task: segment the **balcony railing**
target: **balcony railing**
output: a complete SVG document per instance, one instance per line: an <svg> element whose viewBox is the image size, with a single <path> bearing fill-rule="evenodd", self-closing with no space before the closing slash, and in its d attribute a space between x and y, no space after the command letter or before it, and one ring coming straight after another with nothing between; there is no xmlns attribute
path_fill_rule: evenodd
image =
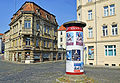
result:
<svg viewBox="0 0 120 83"><path fill-rule="evenodd" d="M31 50L33 48L31 46L27 45L22 47L24 48L22 49L27 50Z"/></svg>
<svg viewBox="0 0 120 83"><path fill-rule="evenodd" d="M31 36L32 32L32 29L22 29L21 34L26 35L30 34Z"/></svg>

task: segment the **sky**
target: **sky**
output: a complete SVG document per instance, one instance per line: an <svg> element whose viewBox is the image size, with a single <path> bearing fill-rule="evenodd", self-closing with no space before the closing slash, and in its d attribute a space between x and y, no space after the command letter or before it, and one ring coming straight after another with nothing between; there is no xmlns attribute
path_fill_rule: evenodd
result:
<svg viewBox="0 0 120 83"><path fill-rule="evenodd" d="M1 0L0 5L0 33L3 33L10 29L10 26L9 25L11 21L11 19L14 13L16 13L16 11L26 2L24 1L29 1L34 2L44 9L51 13L52 15L53 13L56 17L56 21L57 20L59 26L66 22L70 21L75 20L77 19L76 4L76 0Z"/></svg>

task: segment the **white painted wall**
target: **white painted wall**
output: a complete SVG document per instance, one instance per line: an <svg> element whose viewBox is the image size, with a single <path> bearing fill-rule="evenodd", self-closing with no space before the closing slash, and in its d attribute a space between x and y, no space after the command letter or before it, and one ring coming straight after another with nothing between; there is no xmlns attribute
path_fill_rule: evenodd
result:
<svg viewBox="0 0 120 83"><path fill-rule="evenodd" d="M58 31L58 48L61 48L61 44L63 48L66 49L66 31L62 31L62 35L61 36L61 31ZM60 40L62 37L62 43Z"/></svg>

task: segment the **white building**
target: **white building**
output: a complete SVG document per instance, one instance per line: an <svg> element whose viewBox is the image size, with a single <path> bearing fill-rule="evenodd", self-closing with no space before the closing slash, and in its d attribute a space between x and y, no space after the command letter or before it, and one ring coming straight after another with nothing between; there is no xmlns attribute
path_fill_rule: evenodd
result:
<svg viewBox="0 0 120 83"><path fill-rule="evenodd" d="M65 59L66 49L66 28L62 25L61 25L58 30L58 57L61 56L61 58Z"/></svg>
<svg viewBox="0 0 120 83"><path fill-rule="evenodd" d="M59 27L58 32L58 48L61 48L66 49L66 29L63 25Z"/></svg>

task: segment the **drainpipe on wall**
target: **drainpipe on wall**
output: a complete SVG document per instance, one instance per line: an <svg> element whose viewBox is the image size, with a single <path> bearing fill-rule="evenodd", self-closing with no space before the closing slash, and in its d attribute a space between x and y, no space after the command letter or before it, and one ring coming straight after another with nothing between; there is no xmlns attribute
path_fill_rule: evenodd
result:
<svg viewBox="0 0 120 83"><path fill-rule="evenodd" d="M97 64L97 15L96 12L97 14L96 9L96 0L95 1L95 22L96 34L96 66Z"/></svg>

